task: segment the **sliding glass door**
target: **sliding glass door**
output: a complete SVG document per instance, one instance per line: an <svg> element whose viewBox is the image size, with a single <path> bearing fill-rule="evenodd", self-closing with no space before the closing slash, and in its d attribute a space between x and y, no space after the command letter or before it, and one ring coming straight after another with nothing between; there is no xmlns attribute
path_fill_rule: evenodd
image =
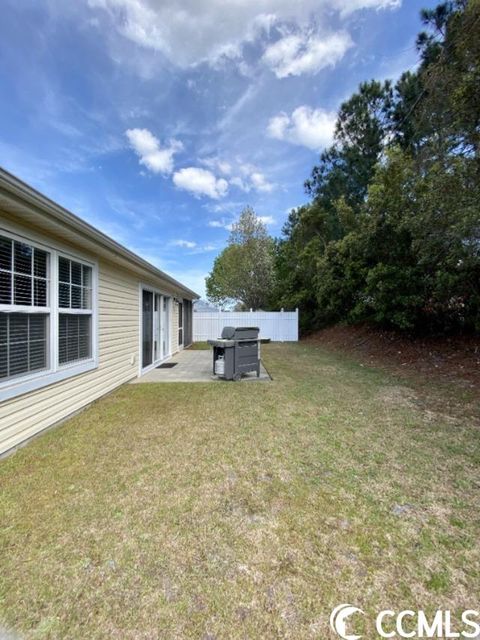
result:
<svg viewBox="0 0 480 640"><path fill-rule="evenodd" d="M142 292L142 368L148 367L162 360L170 354L169 343L169 298L151 290L143 289Z"/></svg>
<svg viewBox="0 0 480 640"><path fill-rule="evenodd" d="M145 368L153 363L153 292L147 290L143 290L142 295L142 367Z"/></svg>

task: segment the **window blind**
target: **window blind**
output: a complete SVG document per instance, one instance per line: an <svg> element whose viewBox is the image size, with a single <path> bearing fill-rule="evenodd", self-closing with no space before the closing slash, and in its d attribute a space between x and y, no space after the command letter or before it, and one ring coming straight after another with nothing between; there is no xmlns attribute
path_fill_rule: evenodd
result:
<svg viewBox="0 0 480 640"><path fill-rule="evenodd" d="M64 364L91 357L91 315L79 315L59 313L59 364Z"/></svg>
<svg viewBox="0 0 480 640"><path fill-rule="evenodd" d="M48 368L48 314L0 313L0 380L42 370Z"/></svg>
<svg viewBox="0 0 480 640"><path fill-rule="evenodd" d="M47 252L24 243L0 236L0 304L46 307L48 306L48 256Z"/></svg>

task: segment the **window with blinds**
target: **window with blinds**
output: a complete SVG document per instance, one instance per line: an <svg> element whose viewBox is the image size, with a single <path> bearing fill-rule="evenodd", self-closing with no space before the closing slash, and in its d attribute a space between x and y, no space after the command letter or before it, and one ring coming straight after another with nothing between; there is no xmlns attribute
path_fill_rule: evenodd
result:
<svg viewBox="0 0 480 640"><path fill-rule="evenodd" d="M92 354L92 268L85 264L63 257L59 257L58 264L58 295L59 317L58 354L59 365L63 365L90 358Z"/></svg>
<svg viewBox="0 0 480 640"><path fill-rule="evenodd" d="M96 271L93 265L65 255L60 251L2 229L0 233L0 400L28 391L97 367L96 355L94 293L96 283Z"/></svg>
<svg viewBox="0 0 480 640"><path fill-rule="evenodd" d="M49 321L49 253L29 244L0 234L0 381L6 380L48 369Z"/></svg>

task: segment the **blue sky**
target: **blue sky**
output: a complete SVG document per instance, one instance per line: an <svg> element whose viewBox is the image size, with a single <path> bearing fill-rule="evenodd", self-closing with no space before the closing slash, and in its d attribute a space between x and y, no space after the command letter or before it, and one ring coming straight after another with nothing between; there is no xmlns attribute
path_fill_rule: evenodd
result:
<svg viewBox="0 0 480 640"><path fill-rule="evenodd" d="M306 202L303 185L321 149L330 142L336 108L363 80L393 78L417 63L414 41L419 28L419 9L437 4L428 0L137 0L3 0L0 28L0 165L202 294L205 278L228 236L228 227L246 204L252 205L273 235L279 235L290 208Z"/></svg>

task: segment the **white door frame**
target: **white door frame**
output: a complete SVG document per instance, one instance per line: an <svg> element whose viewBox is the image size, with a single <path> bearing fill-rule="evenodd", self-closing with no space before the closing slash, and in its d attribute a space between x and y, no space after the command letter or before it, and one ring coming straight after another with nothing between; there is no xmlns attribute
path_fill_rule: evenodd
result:
<svg viewBox="0 0 480 640"><path fill-rule="evenodd" d="M178 346L179 350L183 349L184 345L184 332L185 324L184 319L185 307L183 299L179 299L177 304L178 320ZM181 327L180 324L180 309L181 311ZM180 339L180 331L181 333L181 342Z"/></svg>
<svg viewBox="0 0 480 640"><path fill-rule="evenodd" d="M171 356L171 340L170 340L172 320L170 311L171 307L171 297L162 294L160 298L160 306L161 304L160 315L161 320L160 324L161 328L160 334L161 350L161 357L164 359Z"/></svg>

